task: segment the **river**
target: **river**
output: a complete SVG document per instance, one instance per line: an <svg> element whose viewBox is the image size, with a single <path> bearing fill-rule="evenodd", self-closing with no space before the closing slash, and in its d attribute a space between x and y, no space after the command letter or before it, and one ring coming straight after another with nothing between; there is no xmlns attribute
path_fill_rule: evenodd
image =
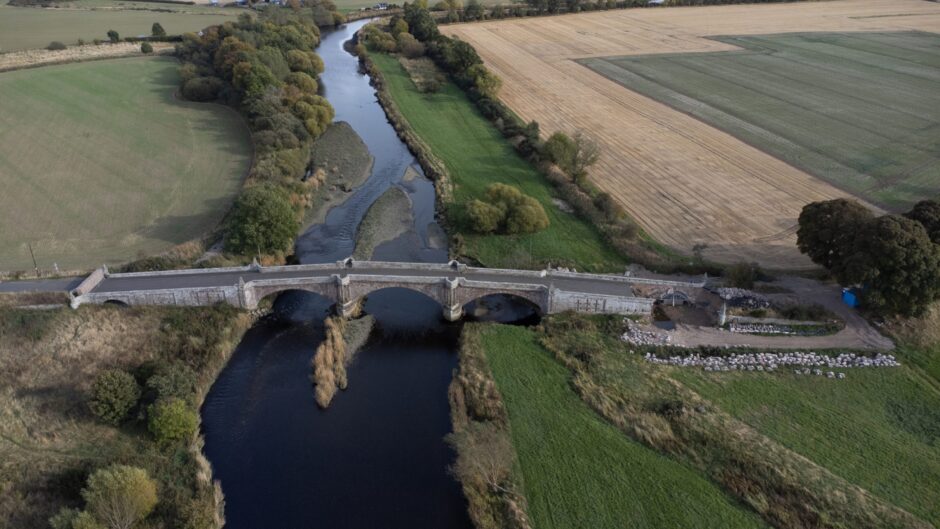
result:
<svg viewBox="0 0 940 529"><path fill-rule="evenodd" d="M450 430L447 388L457 361L456 351L460 325L443 322L440 305L421 294L403 289L387 289L370 295L363 308L377 320L369 340L348 369L349 389L339 392L328 410L318 409L309 377L314 350L323 338L323 320L329 312L329 302L311 293L287 292L275 302L274 316L260 320L245 336L208 395L201 411L206 454L224 491L227 529L372 528L471 528L462 491L447 470L455 457L443 438ZM404 170L417 164L388 122L367 77L358 72L358 61L342 47L366 21L358 21L324 34L318 52L326 63L321 82L339 120L349 122L376 158L371 177L344 202L329 212L324 223L310 227L297 241L296 254L303 263L336 261L352 254L356 228L371 203L393 184L403 188L412 199L415 223L412 232L376 248L375 257L392 260L446 261L447 248L434 248L434 185L423 177L403 181ZM511 304L499 303L503 310L491 312L499 319L512 320L520 317Z"/></svg>

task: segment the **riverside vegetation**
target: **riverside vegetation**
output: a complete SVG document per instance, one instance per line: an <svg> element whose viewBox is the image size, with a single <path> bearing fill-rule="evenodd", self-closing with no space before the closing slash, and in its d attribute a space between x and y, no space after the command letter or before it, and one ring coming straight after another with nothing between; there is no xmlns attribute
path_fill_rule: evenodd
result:
<svg viewBox="0 0 940 529"><path fill-rule="evenodd" d="M253 317L224 306L201 308L120 308L101 306L37 311L0 308L0 418L0 527L22 529L47 528L53 516L55 529L116 527L99 498L119 499L137 506L134 517L145 518L140 527L214 528L220 524L220 491L211 481L211 471L201 455L201 439L197 432L199 405ZM157 498L132 494L131 483L146 483L152 479Z"/></svg>
<svg viewBox="0 0 940 529"><path fill-rule="evenodd" d="M921 333L895 331L901 342L899 358L914 364L888 369L856 370L846 380L823 383L787 373L711 373L693 369L649 364L618 339L621 318L560 315L547 318L536 330L502 326L467 327L479 334L498 390L506 401L514 446L518 454L529 512L535 526L555 526L559 512L573 513L571 523L623 509L611 526L630 520L655 527L665 525L650 518L649 507L658 504L654 494L641 503L627 504L623 498L637 497L639 485L598 505L599 492L580 507L575 500L588 483L599 483L612 474L609 462L584 479L564 474L590 468L593 460L573 462L589 447L603 446L600 435L585 443L586 427L559 423L578 417L577 407L628 445L653 454L657 465L689 472L697 478L680 480L684 487L698 481L723 490L734 511L746 516L737 522L718 521L723 511L713 506L697 514L696 527L714 521L723 528L745 521L750 510L774 527L930 527L939 522L934 484L940 477L940 454L937 450L940 390L921 365L933 365L937 349L936 333ZM697 500L677 503L674 489L656 509L672 516L692 516L707 488L688 493ZM650 468L613 473L637 480L670 475L670 471ZM548 447L575 433L577 447L554 454ZM936 328L936 315L930 312L932 326L917 321L917 329ZM560 410L558 402L573 402ZM913 361L915 349L922 359ZM664 526L685 525L675 521Z"/></svg>
<svg viewBox="0 0 940 529"><path fill-rule="evenodd" d="M596 149L586 137L569 138L559 134L546 144L542 144L537 123L525 124L496 98L501 81L486 68L470 44L441 35L428 11L416 5L408 5L402 18L393 17L386 28L374 25L363 28L359 52L381 90L387 90L391 98L382 101L406 138L414 134L421 139L411 143L422 162L440 160L443 172L434 167L425 172L438 178L438 184L454 191L446 195L445 207L455 253L489 266L537 267L552 263L599 271L619 270L629 259L663 271L712 269L700 260L689 266L644 235L609 195L597 191L584 177L587 168L596 158ZM468 214L467 205L484 198L486 187L495 183L509 184L540 203L548 215L548 228L530 235L481 236L475 226L479 222ZM448 77L429 74L426 66L416 68L416 56L423 49ZM397 61L385 53L397 51L410 58ZM423 48L415 48L413 41L423 44Z"/></svg>
<svg viewBox="0 0 940 529"><path fill-rule="evenodd" d="M346 390L348 383L346 368L356 353L365 343L374 324L374 317L366 315L352 320L337 316L327 318L325 322L325 337L316 350L311 363L313 370L311 380L315 386L315 399L320 407L327 408L338 390Z"/></svg>

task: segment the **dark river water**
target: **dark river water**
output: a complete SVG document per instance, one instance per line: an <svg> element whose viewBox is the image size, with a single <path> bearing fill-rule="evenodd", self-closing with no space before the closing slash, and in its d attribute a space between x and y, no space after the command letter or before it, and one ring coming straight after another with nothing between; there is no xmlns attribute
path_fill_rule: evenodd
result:
<svg viewBox="0 0 940 529"><path fill-rule="evenodd" d="M450 431L447 388L457 363L456 351L460 325L444 322L439 304L422 294L402 289L386 289L370 295L363 308L377 320L369 340L348 369L349 389L338 393L328 410L319 410L314 400L310 361L323 336L323 321L331 309L326 299L304 292L286 292L276 302L273 317L263 318L246 335L208 395L202 409L205 450L225 493L227 529L374 528L471 528L460 487L447 472L454 455L442 438ZM371 203L390 186L401 186L412 198L415 222L413 232L376 248L376 259L444 262L447 248L434 248L434 189L423 176L405 182L402 175L416 162L389 125L367 77L359 73L357 60L342 47L365 22L361 20L324 35L318 51L326 64L322 83L339 119L350 123L376 158L372 176L345 203L331 210L323 224L315 225L297 239L296 254L303 263L336 261L352 254L356 228ZM491 300L489 317L503 321L517 320L527 313L507 300Z"/></svg>

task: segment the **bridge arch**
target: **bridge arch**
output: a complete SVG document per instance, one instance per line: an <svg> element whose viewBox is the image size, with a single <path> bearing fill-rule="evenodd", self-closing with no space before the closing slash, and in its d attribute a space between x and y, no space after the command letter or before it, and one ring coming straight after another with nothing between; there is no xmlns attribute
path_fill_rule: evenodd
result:
<svg viewBox="0 0 940 529"><path fill-rule="evenodd" d="M527 297L521 296L517 293L508 292L500 293L494 293L481 295L464 303L462 307L464 313L468 316L475 319L508 323L521 322L529 322L536 323L547 314L542 305Z"/></svg>

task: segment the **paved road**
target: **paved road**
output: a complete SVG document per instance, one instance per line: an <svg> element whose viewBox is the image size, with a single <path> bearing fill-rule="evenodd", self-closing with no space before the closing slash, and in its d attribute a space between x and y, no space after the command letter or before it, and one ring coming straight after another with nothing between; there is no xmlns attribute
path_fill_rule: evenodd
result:
<svg viewBox="0 0 940 529"><path fill-rule="evenodd" d="M76 287L85 278L81 277L73 277L71 278L41 279L37 280L4 281L0 281L0 292L45 292L68 291Z"/></svg>
<svg viewBox="0 0 940 529"><path fill-rule="evenodd" d="M324 270L245 272L237 271L227 272L162 276L128 277L110 277L105 279L94 289L95 293L194 287L228 286L238 284L240 278L246 282L263 279L290 279L320 277L329 277L336 274L389 276L454 278L459 276L469 280L508 283L536 284L555 287L562 290L595 294L620 295L631 295L630 285L613 279L607 280L586 276L578 278L558 277L537 277L521 274L517 276L473 271L459 273L455 270L450 271L428 270L413 270L397 268L384 268L358 267L354 269L334 268Z"/></svg>

